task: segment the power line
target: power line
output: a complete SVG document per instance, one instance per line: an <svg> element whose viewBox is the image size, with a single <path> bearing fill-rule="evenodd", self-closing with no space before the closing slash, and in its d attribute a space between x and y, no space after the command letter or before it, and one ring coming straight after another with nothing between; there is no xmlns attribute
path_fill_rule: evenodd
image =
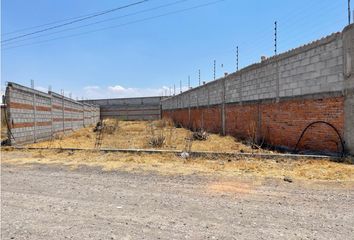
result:
<svg viewBox="0 0 354 240"><path fill-rule="evenodd" d="M318 22L312 22L307 18L299 14L310 8L314 7L315 2L311 2L303 9L298 9L298 11L292 11L291 14L287 14L285 18L283 17L281 18L282 22L282 29L288 28L292 28L294 23L298 26L300 21L302 26L306 24L306 27L311 26L318 27L318 30L323 31L323 27L328 25L323 24L324 22L316 23ZM246 40L243 42L241 44L244 51L253 53L257 55L255 60L253 59L248 62L254 63L259 62L259 51L254 51L255 49L259 49L259 46L265 46L264 43L265 41L269 41L273 42L272 36L269 32L270 28L266 28L266 32L259 32L262 34L250 41ZM321 16L328 13L329 11L333 12L334 9L339 11L343 11L343 5L335 1L330 3L333 3L320 8L322 10L316 12L315 16ZM279 47L278 40L282 43L300 39L301 32L297 33L297 30L290 32L296 37L290 37L278 39L278 35L277 38L277 55L279 52ZM314 37L310 37L310 40L301 40L300 43L292 43L293 47L288 47L280 52L283 52L299 47L303 44L305 44L314 39ZM347 24L347 16L342 13L341 17L336 20L331 22L333 24L344 20L346 22L343 24ZM311 31L308 36L316 35L316 39L317 38L323 37L323 33L319 36L317 36L318 31L313 32ZM226 53L235 52L235 49L229 49L227 50L221 52ZM273 52L271 48L267 49L267 51ZM300 27L298 31L303 31L301 27ZM353 12L353 23L354 21L354 10ZM274 29L274 22L272 22L272 26ZM284 47L287 44L280 44ZM267 39L264 39L264 36L267 36ZM250 48L245 48L246 45ZM279 33L277 28L277 34ZM331 32L327 33L330 34ZM237 49L236 52L237 55Z"/></svg>
<svg viewBox="0 0 354 240"><path fill-rule="evenodd" d="M309 26L310 23L308 18L304 17L303 14L299 15L299 13L302 13L308 9L310 9L316 6L315 2L311 2L303 9L298 9L298 11L292 11L292 13L287 15L284 19L284 17L280 19L282 22L282 27L283 29L287 28L291 28L295 23L297 26L304 25ZM342 7L342 5L340 5L335 1L331 3L333 4L327 4L324 6L320 7L321 11L318 11L313 14L310 15L315 17L316 15L317 19L325 14L328 14L328 11ZM243 47L248 46L254 46L255 43L259 44L264 46L264 37L269 35L269 33L268 29L264 29L265 31L259 33L262 33L252 40L251 40L243 42L242 45ZM301 34L297 33L295 34L298 36Z"/></svg>
<svg viewBox="0 0 354 240"><path fill-rule="evenodd" d="M75 37L92 33L99 32L124 26L147 21L159 18L188 11L200 8L205 7L216 4L220 2L227 1L225 0L216 0L218 1L213 1L203 4L198 5L191 7L169 12L164 14L157 15L150 17L140 19L121 24L111 26L90 31L59 37L45 40L32 43L13 46L4 49L2 50L7 50L21 47L35 45L48 42L62 39L71 38Z"/></svg>
<svg viewBox="0 0 354 240"><path fill-rule="evenodd" d="M39 30L29 33L17 36L7 39L6 39L1 42L8 42L17 39L32 35L43 32L58 28L69 25L79 22L96 17L107 14L113 12L123 9L127 8L144 3L145 2L150 1L148 0L143 0L138 2L137 2L126 5L119 7L107 10L103 12L99 13L89 16L78 19L65 23L57 25Z"/></svg>
<svg viewBox="0 0 354 240"><path fill-rule="evenodd" d="M119 19L136 15L147 12L152 11L166 7L167 7L178 4L184 2L189 1L191 0L180 0L171 3L165 4L152 8L151 8L144 10L135 12L112 18L106 19L99 21L70 28L67 28L62 30L36 36L28 38L22 39L20 39L16 41L12 41L8 43L3 43L2 45L17 43L19 42L26 41L43 37L56 34L59 33L73 30L91 26L106 22L115 20Z"/></svg>
<svg viewBox="0 0 354 240"><path fill-rule="evenodd" d="M93 13L82 15L75 17L68 18L51 22L34 26L24 28L20 29L5 33L1 34L1 36L11 35L19 32L23 32L29 30L38 28L48 26L59 23L65 22L76 19L82 18L104 12L105 11L98 11Z"/></svg>

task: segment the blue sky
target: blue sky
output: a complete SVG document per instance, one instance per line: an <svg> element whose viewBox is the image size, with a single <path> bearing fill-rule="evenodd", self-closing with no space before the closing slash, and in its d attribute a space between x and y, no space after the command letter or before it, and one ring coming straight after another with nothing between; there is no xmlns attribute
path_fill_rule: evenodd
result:
<svg viewBox="0 0 354 240"><path fill-rule="evenodd" d="M34 79L36 88L46 91L51 84L53 90L59 92L63 89L67 95L70 91L73 97L86 98L127 97L153 95L160 95L175 84L178 90L181 79L185 88L190 75L192 87L198 85L198 69L200 69L202 81L209 81L213 79L213 59L217 61L217 77L222 76L224 72L234 72L236 68L235 48L239 45L240 68L259 61L261 55L270 56L274 53L274 20L278 21L278 52L280 53L342 29L347 23L347 0L299 0L295 1L275 0L262 1L212 0L150 0L142 4L68 26L42 33L36 38L32 35L26 40L18 39L2 45L1 82L2 90L7 80L30 86L30 79ZM26 28L89 14L133 3L140 0L30 0L3 0L1 9L2 41L42 28L10 33ZM87 27L52 33L78 26L112 18L116 19ZM210 5L143 21L140 20L206 4ZM174 5L130 16L119 17L164 5L170 3ZM74 37L68 36L104 28L113 27L108 29ZM137 23L118 26L135 21Z"/></svg>

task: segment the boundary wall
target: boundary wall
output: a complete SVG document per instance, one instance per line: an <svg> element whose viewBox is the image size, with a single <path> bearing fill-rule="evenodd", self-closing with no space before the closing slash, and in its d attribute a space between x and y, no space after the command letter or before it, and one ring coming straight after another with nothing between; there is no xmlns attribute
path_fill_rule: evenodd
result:
<svg viewBox="0 0 354 240"><path fill-rule="evenodd" d="M108 99L86 100L81 101L81 102L93 104L100 106L100 112L101 118L115 118L123 120L156 120L161 118L161 101L162 97L140 97L136 98L124 98Z"/></svg>
<svg viewBox="0 0 354 240"><path fill-rule="evenodd" d="M46 93L14 83L9 82L6 89L5 100L7 106L6 111L6 116L9 128L8 133L8 137L11 145L15 145L27 143L32 143L44 140L49 140L56 134L65 134L89 125L96 124L99 120L99 107L91 104L81 103L53 92Z"/></svg>
<svg viewBox="0 0 354 240"><path fill-rule="evenodd" d="M286 149L294 149L302 132L308 125L317 121L323 121L335 127L345 142L346 150L354 154L354 99L353 95L354 81L353 75L354 65L354 25L350 25L342 31L303 46L264 60L259 63L251 65L239 71L162 101L162 116L172 118L176 123L188 128L194 129L203 128L209 131L222 134L228 134L243 139L250 139ZM317 123L307 130L299 144L299 149L324 152L332 152L341 151L340 141L334 129L327 124Z"/></svg>

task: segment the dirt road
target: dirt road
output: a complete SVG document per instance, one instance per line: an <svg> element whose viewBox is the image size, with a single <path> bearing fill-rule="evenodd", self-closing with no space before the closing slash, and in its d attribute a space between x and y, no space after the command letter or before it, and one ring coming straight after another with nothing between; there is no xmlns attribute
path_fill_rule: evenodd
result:
<svg viewBox="0 0 354 240"><path fill-rule="evenodd" d="M354 194L353 185L333 183L309 184L297 181L290 183L280 180L265 179L261 180L253 179L211 177L193 175L187 176L163 176L150 173L132 173L116 171L110 172L103 172L99 169L85 167L73 170L57 166L36 165L28 166L19 166L2 164L2 200L2 212L1 227L2 239L342 239L350 239L354 234Z"/></svg>

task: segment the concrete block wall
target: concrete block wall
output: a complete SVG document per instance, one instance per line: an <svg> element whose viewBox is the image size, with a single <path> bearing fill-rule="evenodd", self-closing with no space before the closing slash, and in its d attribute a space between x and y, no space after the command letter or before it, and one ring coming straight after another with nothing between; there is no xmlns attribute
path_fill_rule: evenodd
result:
<svg viewBox="0 0 354 240"><path fill-rule="evenodd" d="M64 120L65 120L64 113L63 108L64 110L64 104L63 106L64 101L64 97L61 95L57 94L53 92L48 93L52 96L52 122L53 134L61 133L65 133Z"/></svg>
<svg viewBox="0 0 354 240"><path fill-rule="evenodd" d="M10 128L8 132L8 137L12 145L37 142L43 140L51 139L55 134L62 133L68 133L88 125L96 123L99 119L99 106L87 105L91 108L87 110L90 115L87 125L84 124L84 109L83 104L55 93L53 92L45 93L10 82L7 86L5 96L5 100L7 105L6 109Z"/></svg>
<svg viewBox="0 0 354 240"><path fill-rule="evenodd" d="M100 116L103 118L117 118L123 120L153 120L160 119L161 115L161 108L160 104L161 100L161 97L142 97L138 98L125 98L109 99L87 100L80 102L98 105L100 108Z"/></svg>
<svg viewBox="0 0 354 240"><path fill-rule="evenodd" d="M344 70L343 57L343 42L341 33L336 33L327 37L296 49L290 51L268 59L260 63L254 64L243 69L237 72L195 88L174 97L168 98L163 101L162 106L163 110L190 107L195 107L199 104L201 106L220 104L223 102L222 94L225 87L225 103L249 101L299 96L311 94L344 91L344 79L343 74ZM198 95L198 101L195 99Z"/></svg>
<svg viewBox="0 0 354 240"><path fill-rule="evenodd" d="M348 152L354 153L353 124L353 98L351 94L354 85L351 73L352 66L354 57L353 50L353 26L351 25L342 32L336 33L308 44L262 61L221 78L162 101L163 116L171 118L187 127L192 128L200 127L224 134L230 134L242 138L250 138L250 132L255 132L258 139L266 139L269 144L290 148L294 147L304 128L309 124L316 121L325 121L335 126L345 140ZM302 148L312 150L331 151L338 151L338 138L331 129L324 125L319 124L311 128L311 135L306 134Z"/></svg>
<svg viewBox="0 0 354 240"><path fill-rule="evenodd" d="M344 61L344 74L345 96L344 108L345 116L344 122L345 124L345 130L344 135L347 147L350 152L354 155L354 25L350 25L344 29L343 34L343 39Z"/></svg>
<svg viewBox="0 0 354 240"><path fill-rule="evenodd" d="M99 120L100 122L100 110L99 106L95 105L92 105L88 103L81 103L83 108L83 118L84 122L83 122L85 127L97 123Z"/></svg>
<svg viewBox="0 0 354 240"><path fill-rule="evenodd" d="M90 105L85 103L83 104L84 116L84 126L89 126L91 123L91 112Z"/></svg>

